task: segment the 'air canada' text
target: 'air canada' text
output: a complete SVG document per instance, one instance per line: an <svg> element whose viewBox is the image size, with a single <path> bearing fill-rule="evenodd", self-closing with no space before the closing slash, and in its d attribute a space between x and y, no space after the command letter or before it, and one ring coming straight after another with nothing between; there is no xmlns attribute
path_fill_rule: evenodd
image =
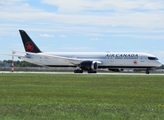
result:
<svg viewBox="0 0 164 120"><path fill-rule="evenodd" d="M138 54L108 54L105 56L109 59L111 58L120 59L138 59Z"/></svg>

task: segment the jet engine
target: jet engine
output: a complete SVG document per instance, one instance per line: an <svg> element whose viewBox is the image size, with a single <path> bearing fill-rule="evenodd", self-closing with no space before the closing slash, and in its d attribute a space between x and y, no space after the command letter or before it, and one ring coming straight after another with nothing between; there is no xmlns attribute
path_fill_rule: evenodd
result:
<svg viewBox="0 0 164 120"><path fill-rule="evenodd" d="M98 69L98 65L96 61L83 61L82 63L81 61L80 67L82 70L93 71L97 71Z"/></svg>

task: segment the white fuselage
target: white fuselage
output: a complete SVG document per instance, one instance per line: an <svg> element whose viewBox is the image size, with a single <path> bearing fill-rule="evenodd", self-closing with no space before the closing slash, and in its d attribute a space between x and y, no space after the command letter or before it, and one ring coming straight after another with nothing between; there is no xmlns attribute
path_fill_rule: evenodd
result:
<svg viewBox="0 0 164 120"><path fill-rule="evenodd" d="M101 68L152 68L159 67L162 65L156 57L150 54L145 53L129 52L44 52L42 53L38 53L38 55L34 55L30 54L20 58L28 62L44 66L54 66L65 67L63 66L70 67L76 67L76 65L66 60L58 59L56 59L44 56L44 55L57 56L64 57L70 59L76 59L84 61L101 61L101 64L98 65L100 69ZM42 56L37 56L40 54ZM81 63L76 63L79 64Z"/></svg>

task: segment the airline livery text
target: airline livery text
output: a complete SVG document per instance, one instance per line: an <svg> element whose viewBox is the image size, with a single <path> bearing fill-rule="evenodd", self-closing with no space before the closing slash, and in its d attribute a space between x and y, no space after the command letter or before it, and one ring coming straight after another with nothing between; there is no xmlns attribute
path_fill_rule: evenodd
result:
<svg viewBox="0 0 164 120"><path fill-rule="evenodd" d="M107 54L106 56L109 60L109 58L122 59L138 59L138 56L140 55L136 54Z"/></svg>

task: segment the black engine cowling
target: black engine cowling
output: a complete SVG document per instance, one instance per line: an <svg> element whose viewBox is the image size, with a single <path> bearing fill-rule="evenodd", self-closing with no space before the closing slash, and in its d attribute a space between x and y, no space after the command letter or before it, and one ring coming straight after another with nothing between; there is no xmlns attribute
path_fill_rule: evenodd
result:
<svg viewBox="0 0 164 120"><path fill-rule="evenodd" d="M98 67L98 65L96 61L83 61L82 63L81 61L80 68L84 70L87 70L90 71L88 70L93 71L97 71Z"/></svg>

